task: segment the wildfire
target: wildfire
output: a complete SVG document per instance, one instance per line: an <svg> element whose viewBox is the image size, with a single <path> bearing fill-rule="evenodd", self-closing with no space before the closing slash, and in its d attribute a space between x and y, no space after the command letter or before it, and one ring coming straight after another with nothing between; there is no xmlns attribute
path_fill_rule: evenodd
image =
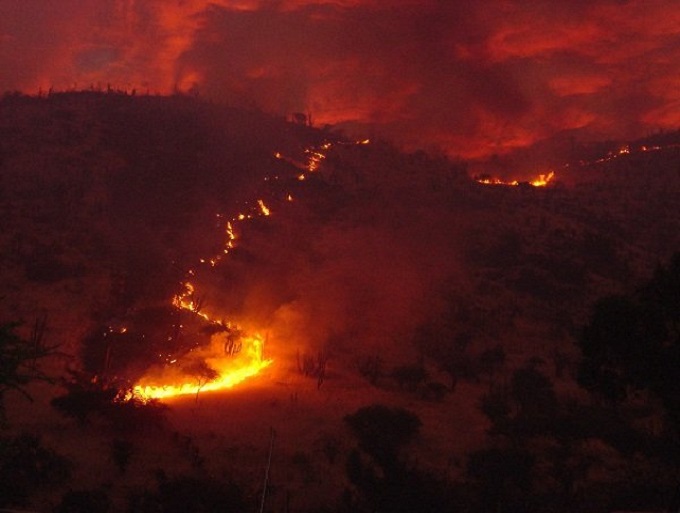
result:
<svg viewBox="0 0 680 513"><path fill-rule="evenodd" d="M555 177L555 173L551 171L545 174L540 174L535 178L526 182L520 182L516 180L508 181L500 180L502 179L486 176L478 177L474 178L477 182L486 185L496 185L517 186L523 183L527 183L532 186L537 187L546 187Z"/></svg>
<svg viewBox="0 0 680 513"><path fill-rule="evenodd" d="M260 334L246 335L236 326L229 322L214 319L201 310L201 299L196 294L195 286L187 280L184 284L184 291L174 297L172 303L176 308L189 311L205 320L217 330L211 338L208 348L199 348L189 353L179 364L176 358L168 363L177 365L152 372L140 380L133 390L135 394L143 399L164 399L180 395L197 394L201 391L213 391L231 388L247 379L256 375L272 363L271 359L264 358L265 339Z"/></svg>
<svg viewBox="0 0 680 513"><path fill-rule="evenodd" d="M532 186L537 187L542 187L547 185L551 182L555 175L553 171L551 171L547 174L542 174L537 178L529 182Z"/></svg>
<svg viewBox="0 0 680 513"><path fill-rule="evenodd" d="M272 360L263 357L265 341L263 337L259 335L240 338L239 342L241 346L239 352L235 355L229 355L226 349L230 336L225 333L220 333L212 336L210 348L206 349L205 365L188 364L178 370L173 369L162 372L158 378L149 377L142 380L134 389L134 393L144 399L164 399L184 395L195 395L200 392L221 390L231 388L247 379L256 375L271 364Z"/></svg>
<svg viewBox="0 0 680 513"><path fill-rule="evenodd" d="M236 236L232 225L231 222L227 222L226 229L227 238L226 247L224 250L225 253L227 253L229 249L233 249L234 247L234 241L236 240Z"/></svg>
<svg viewBox="0 0 680 513"><path fill-rule="evenodd" d="M261 213L265 216L269 216L270 214L270 210L264 203L262 199L258 200L258 204L260 208Z"/></svg>
<svg viewBox="0 0 680 513"><path fill-rule="evenodd" d="M208 347L197 347L181 358L166 359L166 365L150 370L133 389L134 394L144 399L165 399L182 395L195 395L203 391L213 391L231 388L256 375L271 364L272 360L264 357L265 340L260 334L247 335L235 324L214 318L203 310L203 297L197 293L196 287L192 281L185 281L181 292L173 297L172 303L175 308L188 311L207 322L213 332ZM262 198L255 203L247 204L247 208L233 217L224 225L225 241L220 255L200 259L200 263L215 267L237 244L237 224L261 216L270 217L271 211ZM318 171L333 143L325 142L321 145L308 148L304 151L306 158L303 162L287 157L278 152L274 154L275 158L290 163L298 169L297 180L304 181L308 174ZM188 269L187 276L196 277L196 270ZM370 143L368 139L352 143L363 145ZM287 194L286 201L293 201L292 195ZM217 219L224 219L223 214L216 214Z"/></svg>
<svg viewBox="0 0 680 513"><path fill-rule="evenodd" d="M307 178L305 173L314 173L319 171L322 163L327 157L327 152L332 149L334 144L345 145L366 145L370 144L370 139L363 139L350 142L342 141L332 142L326 141L319 145L306 148L304 152L307 158L303 161L285 156L280 152L275 152L274 157L279 160L282 160L294 166L301 172L297 177L298 181L303 181Z"/></svg>
<svg viewBox="0 0 680 513"><path fill-rule="evenodd" d="M326 158L325 154L314 150L309 149L304 152L309 155L307 164L307 168L309 172L313 172L317 171L319 167L322 160ZM328 143L324 145L323 144L322 149L330 149L330 143Z"/></svg>
<svg viewBox="0 0 680 513"><path fill-rule="evenodd" d="M195 285L189 281L184 281L182 291L173 297L172 303L175 308L191 312L211 325L215 330L209 348L198 348L181 359L165 360L171 365L146 375L133 389L135 394L143 399L164 399L180 395L197 394L201 391L211 391L231 388L249 378L256 375L263 369L271 364L273 360L264 358L264 340L259 334L247 336L236 326L229 322L213 318L202 310L202 297L197 294ZM222 254L209 258L203 258L198 261L214 267L221 261L222 257L235 247L237 237L234 224L258 216L270 216L271 212L262 199L257 199L257 207L251 207L248 213L240 213L224 226L226 238ZM188 269L187 276L196 276L195 269ZM222 218L222 214L217 214L218 219Z"/></svg>

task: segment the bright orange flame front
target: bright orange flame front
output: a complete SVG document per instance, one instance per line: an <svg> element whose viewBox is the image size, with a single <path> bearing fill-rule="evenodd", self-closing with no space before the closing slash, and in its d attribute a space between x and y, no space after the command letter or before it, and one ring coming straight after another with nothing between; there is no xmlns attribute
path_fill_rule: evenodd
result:
<svg viewBox="0 0 680 513"><path fill-rule="evenodd" d="M200 392L222 390L231 388L256 375L271 364L272 360L263 358L264 340L260 335L242 338L242 350L237 354L231 357L223 352L225 334L217 334L212 337L210 347L204 355L195 355L203 358L208 367L215 370L219 374L215 379L204 383L201 376L193 376L176 369L164 370L159 377L147 377L142 379L139 385L135 386L134 393L145 399L164 399L184 395L195 395Z"/></svg>

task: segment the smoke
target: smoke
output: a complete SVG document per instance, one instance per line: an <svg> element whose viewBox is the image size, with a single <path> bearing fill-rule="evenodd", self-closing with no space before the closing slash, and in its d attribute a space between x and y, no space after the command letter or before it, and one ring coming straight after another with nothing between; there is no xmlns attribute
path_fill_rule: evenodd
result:
<svg viewBox="0 0 680 513"><path fill-rule="evenodd" d="M420 1L404 0L386 3L375 0L184 1L138 0L45 3L38 0L6 0L0 7L0 90L20 89L34 94L39 88L112 87L162 93L190 90L229 104L255 105L276 113L312 112L317 124L340 124L350 130L379 134L410 147L441 148L448 153L471 157L507 152L553 137L633 137L658 128L676 128L680 123L678 88L680 14L673 0L575 2L571 1L507 2Z"/></svg>
<svg viewBox="0 0 680 513"><path fill-rule="evenodd" d="M415 361L414 335L418 326L439 314L443 304L442 291L453 283L457 293L464 295L470 283L461 263L462 231L455 227L460 222L443 199L427 187L428 179L423 173L423 166L431 171L433 165L397 159L372 147L365 156L358 148L351 150L337 163L345 174L362 159L362 186L358 190L316 183L312 175L294 196L294 202L267 202L273 215L238 224L236 247L215 270L196 276L197 289L205 293L205 308L211 317L224 316L239 323L248 333L256 332L271 342L268 347L277 361L293 361L297 352L315 354L321 350L335 358L354 359L361 356L379 354L388 362ZM366 183L374 172L389 173L392 179L375 188Z"/></svg>

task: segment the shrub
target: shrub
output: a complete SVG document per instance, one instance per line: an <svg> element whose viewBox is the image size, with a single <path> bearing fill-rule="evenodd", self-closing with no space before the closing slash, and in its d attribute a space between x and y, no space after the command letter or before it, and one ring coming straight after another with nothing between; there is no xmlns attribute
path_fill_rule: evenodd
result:
<svg viewBox="0 0 680 513"><path fill-rule="evenodd" d="M16 437L0 438L0 507L17 506L24 506L33 491L40 487L60 484L68 478L71 466L68 460L49 449L45 448L37 437L27 434L22 434Z"/></svg>
<svg viewBox="0 0 680 513"><path fill-rule="evenodd" d="M375 458L381 465L390 464L396 461L399 449L413 439L418 433L422 422L413 412L400 408L392 408L378 404L361 408L354 413L345 417L345 421L358 439L360 448Z"/></svg>

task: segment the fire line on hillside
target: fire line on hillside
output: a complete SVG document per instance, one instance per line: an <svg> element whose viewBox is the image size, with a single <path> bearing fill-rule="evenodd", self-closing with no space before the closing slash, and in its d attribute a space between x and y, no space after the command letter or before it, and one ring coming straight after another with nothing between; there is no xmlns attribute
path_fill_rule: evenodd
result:
<svg viewBox="0 0 680 513"><path fill-rule="evenodd" d="M145 400L170 398L185 395L196 395L200 392L229 389L257 375L274 361L265 357L266 338L259 333L247 334L236 324L228 321L215 319L202 310L202 301L193 282L187 280L182 285L184 290L172 299L172 305L179 310L187 311L207 322L214 332L207 347L194 349L184 358L167 360L164 368L149 371L133 388L135 394ZM200 259L200 263L215 268L236 245L237 237L236 223L259 217L268 217L273 213L263 199L258 199L252 208L235 216L224 225L226 239L221 253L212 257ZM311 147L304 150L305 162L283 156L279 151L273 156L292 165L299 170L298 180L305 180L307 173L316 173L334 143L325 142L317 147ZM364 146L371 142L367 139L353 143ZM190 269L186 276L196 276L196 269ZM289 192L285 197L292 202L292 196ZM217 218L224 217L218 213Z"/></svg>

